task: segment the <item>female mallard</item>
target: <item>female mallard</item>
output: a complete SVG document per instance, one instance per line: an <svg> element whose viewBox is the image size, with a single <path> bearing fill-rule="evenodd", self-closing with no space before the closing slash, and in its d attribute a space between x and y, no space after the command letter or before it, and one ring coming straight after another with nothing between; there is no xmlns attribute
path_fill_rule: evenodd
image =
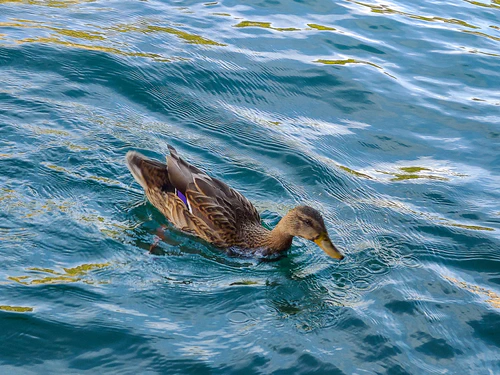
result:
<svg viewBox="0 0 500 375"><path fill-rule="evenodd" d="M208 175L180 158L173 147L168 146L170 151L166 164L150 159L139 153L131 151L126 154L127 166L136 180L143 188L149 200L174 226L183 231L197 236L221 248L237 247L253 253L258 249L267 255L280 253L290 248L294 235L313 241L328 255L339 260L344 257L334 246L329 237L321 214L313 208L306 206L298 206L287 213L273 230L268 230L261 225L260 215L250 201L221 181Z"/></svg>

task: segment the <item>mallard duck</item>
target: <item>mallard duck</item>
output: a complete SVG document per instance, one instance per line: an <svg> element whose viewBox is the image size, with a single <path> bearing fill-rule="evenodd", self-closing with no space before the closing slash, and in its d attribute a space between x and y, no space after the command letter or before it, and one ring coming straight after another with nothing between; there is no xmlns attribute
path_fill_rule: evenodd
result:
<svg viewBox="0 0 500 375"><path fill-rule="evenodd" d="M170 154L166 159L167 164L149 158L137 152L129 151L126 156L126 163L135 180L142 186L150 202L177 228L184 232L195 235L220 248L237 248L250 255L258 251L265 255L275 255L290 249L294 235L315 242L328 256L340 260L344 257L331 242L321 214L314 208L307 206L298 206L288 212L271 231L262 226L260 216L253 204L241 194L223 182L208 175L179 157L173 146L168 146Z"/></svg>

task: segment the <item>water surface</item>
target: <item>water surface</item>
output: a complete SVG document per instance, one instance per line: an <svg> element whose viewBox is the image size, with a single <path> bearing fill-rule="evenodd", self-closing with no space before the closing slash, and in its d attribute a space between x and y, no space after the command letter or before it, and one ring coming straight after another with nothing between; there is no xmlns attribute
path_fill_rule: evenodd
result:
<svg viewBox="0 0 500 375"><path fill-rule="evenodd" d="M60 373L341 374L491 374L500 373L500 30L498 1L392 2L337 1L160 1L0 0L0 343L0 372L18 374ZM170 143L190 162L230 184L251 199L262 214L265 225L272 226L293 206L307 203L323 212L332 238L347 256L342 263L330 259L313 244L297 239L286 257L274 262L233 257L170 228L161 246L163 257L146 253L164 219L147 201L124 164L124 153L133 149L162 160Z"/></svg>

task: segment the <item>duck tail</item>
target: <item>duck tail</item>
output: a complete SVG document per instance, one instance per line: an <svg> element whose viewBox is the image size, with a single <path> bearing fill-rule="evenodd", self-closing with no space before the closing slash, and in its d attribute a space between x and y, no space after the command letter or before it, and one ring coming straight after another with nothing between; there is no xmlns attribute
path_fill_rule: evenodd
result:
<svg viewBox="0 0 500 375"><path fill-rule="evenodd" d="M167 165L156 160L151 159L135 151L129 151L126 155L126 163L128 168L135 179L143 188L145 190L155 188L166 191L173 191L174 189L169 180Z"/></svg>

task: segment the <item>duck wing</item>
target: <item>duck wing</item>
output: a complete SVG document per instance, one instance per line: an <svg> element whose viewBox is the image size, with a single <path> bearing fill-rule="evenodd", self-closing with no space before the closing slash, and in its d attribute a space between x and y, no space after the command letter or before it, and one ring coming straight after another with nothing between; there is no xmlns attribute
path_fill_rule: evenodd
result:
<svg viewBox="0 0 500 375"><path fill-rule="evenodd" d="M167 159L169 174L169 179L174 186L185 195L192 211L194 215L204 220L206 224L215 230L218 230L222 237L232 241L235 241L241 227L249 223L260 225L260 216L256 209L250 201L241 194L223 182L207 174L179 157L175 149L169 145L170 154Z"/></svg>

